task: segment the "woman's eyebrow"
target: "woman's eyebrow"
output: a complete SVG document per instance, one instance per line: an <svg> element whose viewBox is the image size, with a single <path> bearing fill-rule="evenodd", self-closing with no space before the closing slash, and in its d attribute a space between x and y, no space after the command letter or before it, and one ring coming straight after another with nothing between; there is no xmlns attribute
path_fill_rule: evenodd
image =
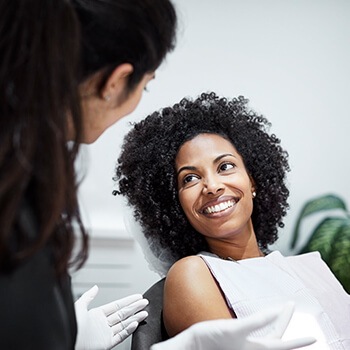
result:
<svg viewBox="0 0 350 350"><path fill-rule="evenodd" d="M177 172L177 176L183 171L188 170L193 171L197 170L197 168L193 166L182 166ZM214 164L220 161L221 159L226 157L229 156L236 158L233 154L229 153L225 154L220 155L213 160L213 164Z"/></svg>
<svg viewBox="0 0 350 350"><path fill-rule="evenodd" d="M226 157L229 156L236 158L233 154L229 153L225 154L223 154L218 156L218 157L214 159L213 164L214 164L221 160L221 159Z"/></svg>
<svg viewBox="0 0 350 350"><path fill-rule="evenodd" d="M184 166L180 168L177 172L177 176L183 171L188 170L193 171L197 170L197 168L193 166Z"/></svg>

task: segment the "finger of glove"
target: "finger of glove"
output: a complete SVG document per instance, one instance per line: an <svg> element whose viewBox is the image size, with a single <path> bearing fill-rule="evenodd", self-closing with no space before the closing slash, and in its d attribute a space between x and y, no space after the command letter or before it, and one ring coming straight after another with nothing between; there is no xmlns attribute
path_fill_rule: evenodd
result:
<svg viewBox="0 0 350 350"><path fill-rule="evenodd" d="M305 337L291 340L283 341L279 339L260 338L256 338L248 342L244 350L290 350L299 348L307 346L312 344L317 340L312 337Z"/></svg>
<svg viewBox="0 0 350 350"><path fill-rule="evenodd" d="M282 337L285 331L288 326L291 319L293 315L294 311L295 304L292 302L288 302L281 311L279 315L276 319L271 326L271 330L269 333L267 337L272 338L278 338L278 339Z"/></svg>
<svg viewBox="0 0 350 350"><path fill-rule="evenodd" d="M227 319L203 321L193 325L185 331L192 334L194 347L199 349L208 347L208 349L214 348L223 342L221 339L225 339L225 343L231 348L233 342L237 346L232 349L243 349L242 344L245 344L245 341L249 333L258 328L265 325L266 319L261 317L261 315L254 315L254 318L250 317L238 320L236 319Z"/></svg>
<svg viewBox="0 0 350 350"><path fill-rule="evenodd" d="M252 315L245 318L242 318L237 321L237 319L231 320L236 322L231 324L231 326L224 326L227 332L232 333L233 329L234 329L241 334L247 335L251 332L263 327L269 324L275 320L278 316L279 310L275 309L268 309Z"/></svg>
<svg viewBox="0 0 350 350"><path fill-rule="evenodd" d="M117 324L118 323L129 318L131 316L140 311L144 309L148 304L149 303L147 299L141 299L132 304L117 311L107 316L108 323L111 325Z"/></svg>
<svg viewBox="0 0 350 350"><path fill-rule="evenodd" d="M94 285L94 286L84 293L82 295L75 303L78 304L82 304L86 306L87 307L96 296L98 293L99 289L97 285Z"/></svg>
<svg viewBox="0 0 350 350"><path fill-rule="evenodd" d="M124 307L143 299L143 296L140 294L134 294L124 298L113 301L100 307L105 314L107 316L123 308Z"/></svg>
<svg viewBox="0 0 350 350"><path fill-rule="evenodd" d="M139 323L145 319L148 315L148 314L146 311L142 311L134 315L123 321L116 324L111 327L113 334L117 334L128 328L130 324L134 323L135 322Z"/></svg>
<svg viewBox="0 0 350 350"><path fill-rule="evenodd" d="M174 337L162 342L154 344L151 346L150 350L180 350L178 349L185 350L192 350L196 349L194 343L193 345L193 341L189 335L188 337L187 329Z"/></svg>
<svg viewBox="0 0 350 350"><path fill-rule="evenodd" d="M112 340L113 346L114 346L121 343L122 342L134 332L138 326L138 322L135 321L130 324L124 329L114 335Z"/></svg>

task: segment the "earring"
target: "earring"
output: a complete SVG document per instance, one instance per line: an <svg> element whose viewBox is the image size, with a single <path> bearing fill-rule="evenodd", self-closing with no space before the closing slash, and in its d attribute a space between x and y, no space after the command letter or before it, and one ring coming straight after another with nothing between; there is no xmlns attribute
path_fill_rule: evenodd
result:
<svg viewBox="0 0 350 350"><path fill-rule="evenodd" d="M104 100L108 102L110 99L110 94L109 96L108 94L104 96Z"/></svg>
<svg viewBox="0 0 350 350"><path fill-rule="evenodd" d="M252 192L252 198L255 198L256 196L256 192L254 192L256 191Z"/></svg>

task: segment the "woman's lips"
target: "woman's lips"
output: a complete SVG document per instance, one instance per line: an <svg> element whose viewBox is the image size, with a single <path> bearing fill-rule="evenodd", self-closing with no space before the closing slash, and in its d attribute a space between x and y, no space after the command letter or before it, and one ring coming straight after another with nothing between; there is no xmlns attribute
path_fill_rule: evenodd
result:
<svg viewBox="0 0 350 350"><path fill-rule="evenodd" d="M227 200L229 201L222 202L219 204L218 204L211 206L206 207L203 211L204 214L210 214L219 212L224 210L228 208L233 206L236 203L232 200Z"/></svg>
<svg viewBox="0 0 350 350"><path fill-rule="evenodd" d="M230 198L225 198L217 199L217 200L206 203L205 206L202 207L201 212L206 215L209 215L218 213L226 210L232 207L239 201L238 197L237 199L232 197Z"/></svg>

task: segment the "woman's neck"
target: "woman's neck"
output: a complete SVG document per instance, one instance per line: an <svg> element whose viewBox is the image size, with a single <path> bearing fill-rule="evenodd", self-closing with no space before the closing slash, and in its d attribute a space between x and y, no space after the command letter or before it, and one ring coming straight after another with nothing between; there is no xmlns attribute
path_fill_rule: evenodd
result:
<svg viewBox="0 0 350 350"><path fill-rule="evenodd" d="M230 258L236 260L240 260L250 258L260 257L264 256L257 242L254 232L249 235L245 235L243 239L235 240L230 241L226 240L207 241L211 252L215 254L224 259Z"/></svg>

